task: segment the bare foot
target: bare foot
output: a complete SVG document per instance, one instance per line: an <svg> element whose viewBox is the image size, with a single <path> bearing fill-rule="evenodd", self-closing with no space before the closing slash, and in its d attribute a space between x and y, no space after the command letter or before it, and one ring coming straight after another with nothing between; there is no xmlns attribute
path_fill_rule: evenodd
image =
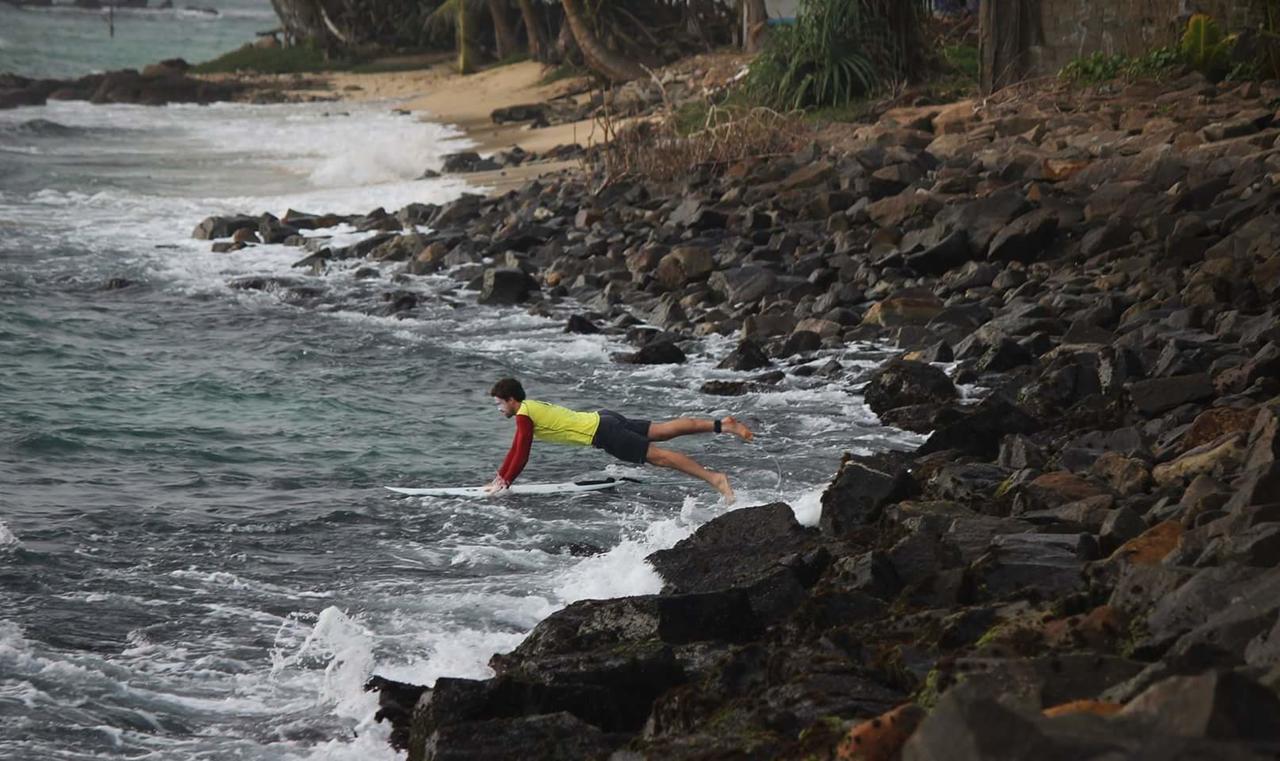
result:
<svg viewBox="0 0 1280 761"><path fill-rule="evenodd" d="M745 441L751 441L754 437L754 433L742 423L731 417L726 417L722 419L722 430L726 430L738 436Z"/></svg>
<svg viewBox="0 0 1280 761"><path fill-rule="evenodd" d="M726 504L732 504L735 500L735 495L733 490L730 485L726 475L722 473L712 472L710 481L711 485L719 491L722 495Z"/></svg>

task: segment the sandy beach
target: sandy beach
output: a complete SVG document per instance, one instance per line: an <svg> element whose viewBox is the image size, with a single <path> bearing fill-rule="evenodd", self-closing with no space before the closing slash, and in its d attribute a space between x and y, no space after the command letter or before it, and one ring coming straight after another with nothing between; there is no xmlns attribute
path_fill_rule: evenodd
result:
<svg viewBox="0 0 1280 761"><path fill-rule="evenodd" d="M345 100L400 100L422 120L453 125L463 130L476 145L475 150L484 155L516 146L533 153L542 153L558 146L576 143L586 147L600 138L600 129L591 119L533 129L526 123L495 124L490 116L495 109L529 103L540 103L584 88L582 78L569 78L542 85L545 69L538 62L526 61L489 69L465 76L457 74L450 59L421 70L370 74L335 73L329 76L333 92L341 93ZM466 178L475 185L497 192L503 192L531 178L579 165L576 160L532 163L517 167L469 174ZM581 102L589 96L581 94L574 97Z"/></svg>

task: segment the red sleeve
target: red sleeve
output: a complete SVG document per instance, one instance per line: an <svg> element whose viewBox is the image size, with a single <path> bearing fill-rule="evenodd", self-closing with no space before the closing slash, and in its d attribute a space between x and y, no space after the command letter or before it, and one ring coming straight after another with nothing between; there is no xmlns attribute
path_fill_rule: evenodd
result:
<svg viewBox="0 0 1280 761"><path fill-rule="evenodd" d="M530 417L526 415L519 415L515 416L516 424L516 433L510 449L497 475L509 484L515 481L527 463L530 452L533 435L533 425Z"/></svg>

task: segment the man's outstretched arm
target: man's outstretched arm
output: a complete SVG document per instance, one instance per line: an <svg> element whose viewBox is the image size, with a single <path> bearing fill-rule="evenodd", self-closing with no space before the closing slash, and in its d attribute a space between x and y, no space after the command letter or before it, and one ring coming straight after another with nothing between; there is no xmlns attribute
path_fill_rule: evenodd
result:
<svg viewBox="0 0 1280 761"><path fill-rule="evenodd" d="M512 445L493 483L496 490L508 487L520 474L527 463L530 452L533 435L533 425L531 419L525 415L515 415L516 430Z"/></svg>

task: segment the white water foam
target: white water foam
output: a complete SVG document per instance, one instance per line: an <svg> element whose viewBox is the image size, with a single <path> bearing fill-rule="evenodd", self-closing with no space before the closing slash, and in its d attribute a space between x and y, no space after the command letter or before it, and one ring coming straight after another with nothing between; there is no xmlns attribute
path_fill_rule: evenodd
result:
<svg viewBox="0 0 1280 761"><path fill-rule="evenodd" d="M11 530L7 525L0 521L0 551L13 549L21 546L20 540Z"/></svg>

